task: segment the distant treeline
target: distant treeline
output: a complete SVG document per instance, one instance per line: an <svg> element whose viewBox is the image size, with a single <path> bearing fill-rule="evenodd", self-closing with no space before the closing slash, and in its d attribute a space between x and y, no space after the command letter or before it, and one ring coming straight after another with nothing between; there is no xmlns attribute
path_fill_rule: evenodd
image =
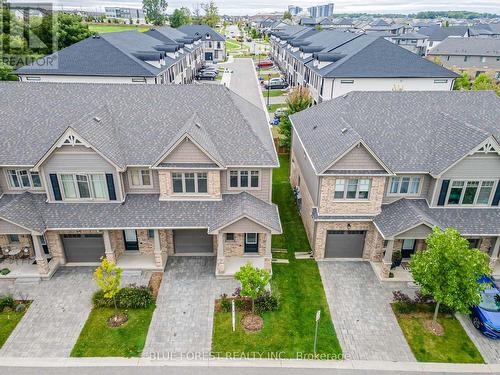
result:
<svg viewBox="0 0 500 375"><path fill-rule="evenodd" d="M407 15L395 13L394 14L388 13L380 14L382 13L338 13L333 16L337 18L350 17L357 17L366 16L378 18L404 18L406 17L420 19L450 18L459 19L465 19L488 18L495 18L500 17L500 15L489 13L482 13L466 11L425 11Z"/></svg>

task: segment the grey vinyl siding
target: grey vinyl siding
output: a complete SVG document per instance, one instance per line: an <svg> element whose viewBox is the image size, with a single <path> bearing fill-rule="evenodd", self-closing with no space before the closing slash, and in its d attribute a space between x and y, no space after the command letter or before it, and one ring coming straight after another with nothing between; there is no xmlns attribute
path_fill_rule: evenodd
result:
<svg viewBox="0 0 500 375"><path fill-rule="evenodd" d="M429 192L431 185L432 177L428 175L414 174L401 174L401 176L421 176L421 191L419 195L389 195L391 177L386 177L385 191L383 200L382 204L388 204L393 202L401 198L422 198L426 199L430 202Z"/></svg>
<svg viewBox="0 0 500 375"><path fill-rule="evenodd" d="M163 162L176 163L214 163L197 145L187 139L185 139L163 160Z"/></svg>
<svg viewBox="0 0 500 375"><path fill-rule="evenodd" d="M311 162L305 152L294 129L292 135L292 149L295 157L293 162L297 163L302 177L302 182L306 185L312 199L314 205L318 205L318 197L319 177L315 174L314 169Z"/></svg>
<svg viewBox="0 0 500 375"><path fill-rule="evenodd" d="M433 203L433 197L435 190L437 186L438 180L434 178L429 176L429 186L427 194L425 197L426 198L429 205L432 205Z"/></svg>
<svg viewBox="0 0 500 375"><path fill-rule="evenodd" d="M11 223L7 221L3 220L0 219L0 234L27 234L31 233L29 231Z"/></svg>
<svg viewBox="0 0 500 375"><path fill-rule="evenodd" d="M130 174L132 169L149 169L147 168L128 168L127 171L121 174L122 176L125 194L129 193L133 194L134 193L150 193L159 194L160 190L159 185L159 175L157 170L150 170L153 184L151 187L135 186L130 185L131 178L130 180Z"/></svg>
<svg viewBox="0 0 500 375"><path fill-rule="evenodd" d="M402 239L420 239L427 238L427 237L432 231L433 230L426 225L423 224L404 232L396 236L395 237L395 238Z"/></svg>
<svg viewBox="0 0 500 375"><path fill-rule="evenodd" d="M222 194L237 193L245 191L262 200L266 202L270 203L270 194L272 182L271 179L271 168L231 168L230 170L260 170L260 189L251 188L253 189L235 189L233 188L229 189L228 182L228 170L221 170L221 190Z"/></svg>
<svg viewBox="0 0 500 375"><path fill-rule="evenodd" d="M465 55L447 55L443 54L439 55L442 63L445 67L457 67L465 69L474 68L481 70L500 69L500 63L495 56L485 56L485 62L481 62L481 56L467 56L467 61L464 60Z"/></svg>
<svg viewBox="0 0 500 375"><path fill-rule="evenodd" d="M269 230L262 226L246 218L244 218L222 229L221 228L221 232L226 233L268 233Z"/></svg>
<svg viewBox="0 0 500 375"><path fill-rule="evenodd" d="M330 170L383 170L383 168L380 164L369 152L362 144L355 147L334 164L331 166Z"/></svg>
<svg viewBox="0 0 500 375"><path fill-rule="evenodd" d="M473 156L468 156L444 173L442 177L444 179L485 179L489 178L496 179L500 178L500 156L497 155L493 156L479 156L477 154Z"/></svg>
<svg viewBox="0 0 500 375"><path fill-rule="evenodd" d="M46 189L50 200L54 200L52 188L50 185L50 174L69 173L104 173L113 174L116 196L118 201L122 200L123 196L121 183L115 167L96 152L83 146L64 146L53 152L49 157L42 165L40 173L44 175L45 180L49 186Z"/></svg>

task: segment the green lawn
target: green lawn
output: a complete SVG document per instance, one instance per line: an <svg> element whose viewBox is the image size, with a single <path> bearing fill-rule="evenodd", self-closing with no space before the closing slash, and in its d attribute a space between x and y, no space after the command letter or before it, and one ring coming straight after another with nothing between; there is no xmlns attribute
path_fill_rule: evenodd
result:
<svg viewBox="0 0 500 375"><path fill-rule="evenodd" d="M277 110L276 109L283 107L287 107L288 106L284 103L280 103L282 104L271 104L268 106L267 107L269 113L273 113ZM266 97L263 98L266 99ZM272 172L275 173L275 171Z"/></svg>
<svg viewBox="0 0 500 375"><path fill-rule="evenodd" d="M1 348L17 325L24 315L26 310L22 312L17 312L13 311L9 312L0 312L0 348Z"/></svg>
<svg viewBox="0 0 500 375"><path fill-rule="evenodd" d="M150 28L149 26L139 25L112 24L108 24L102 23L104 24L88 24L90 31L101 33L116 32L132 30L136 30L142 32L146 31Z"/></svg>
<svg viewBox="0 0 500 375"><path fill-rule="evenodd" d="M438 315L438 322L444 327L444 336L438 336L424 328L423 322L432 318L432 312L411 314L402 314L395 311L396 316L399 324L413 353L418 361L425 362L466 363L484 363L483 358L464 330L460 323L453 315L445 314Z"/></svg>
<svg viewBox="0 0 500 375"><path fill-rule="evenodd" d="M123 326L115 328L108 328L107 321L116 311L112 308L93 308L89 316L71 353L71 357L139 357L142 353L153 312L155 307L151 306L150 308L144 309L128 309L128 315L129 319Z"/></svg>
<svg viewBox="0 0 500 375"><path fill-rule="evenodd" d="M231 329L231 313L215 313L212 350L213 354L229 352L245 353L249 355L253 352L263 353L264 358L281 352L283 357L294 358L300 353L312 354L313 348L316 310L321 310L321 318L318 332L317 353L330 355L332 359L338 358L342 352L334 330L316 262L312 260L295 260L294 251L308 251L309 246L303 225L294 204L292 190L288 180L289 161L288 156L281 156L280 161L281 167L273 172L273 201L278 204L284 233L278 236L273 236L272 246L289 249L287 254L280 254L280 258L289 258L289 264L273 264L272 290L280 295L280 311L264 313L264 328L260 333L247 334L240 327L233 333Z"/></svg>
<svg viewBox="0 0 500 375"><path fill-rule="evenodd" d="M264 98L267 98L269 93L269 97L273 97L284 96L286 95L288 91L287 90L275 89L273 90L268 90L270 91L264 90L262 91Z"/></svg>

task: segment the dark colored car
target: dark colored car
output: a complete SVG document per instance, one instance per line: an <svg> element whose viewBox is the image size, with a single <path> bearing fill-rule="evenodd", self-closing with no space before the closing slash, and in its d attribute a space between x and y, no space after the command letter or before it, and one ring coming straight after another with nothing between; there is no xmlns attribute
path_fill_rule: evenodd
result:
<svg viewBox="0 0 500 375"><path fill-rule="evenodd" d="M481 303L471 309L470 317L474 327L486 336L493 339L500 339L500 290L493 280L485 276L478 280L481 283L485 283L489 284L489 287L481 293L482 297Z"/></svg>
<svg viewBox="0 0 500 375"><path fill-rule="evenodd" d="M215 80L217 74L212 72L200 72L196 75L196 79L201 80Z"/></svg>
<svg viewBox="0 0 500 375"><path fill-rule="evenodd" d="M288 83L286 83L283 79L279 78L273 78L268 81L264 83L264 88L267 89L284 89L288 87Z"/></svg>
<svg viewBox="0 0 500 375"><path fill-rule="evenodd" d="M259 67L270 67L274 65L272 61L268 60L264 60L260 62L256 65Z"/></svg>

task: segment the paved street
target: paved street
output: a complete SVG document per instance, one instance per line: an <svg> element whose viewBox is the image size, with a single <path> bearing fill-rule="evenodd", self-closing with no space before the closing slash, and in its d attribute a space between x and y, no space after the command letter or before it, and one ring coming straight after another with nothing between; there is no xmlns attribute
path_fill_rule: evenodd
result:
<svg viewBox="0 0 500 375"><path fill-rule="evenodd" d="M467 333L483 357L486 363L493 363L500 364L500 340L493 340L488 338L483 335L476 329L474 327L469 317L461 314L457 314L457 317L461 323Z"/></svg>
<svg viewBox="0 0 500 375"><path fill-rule="evenodd" d="M216 280L215 275L215 257L169 257L157 300L157 306L153 316L143 354L144 357L148 357L152 354L163 356L173 353L210 353L211 347L212 330L214 307L214 300L223 292L230 295L239 284L236 280Z"/></svg>
<svg viewBox="0 0 500 375"><path fill-rule="evenodd" d="M406 284L394 283L383 283L379 281L368 262L352 261L334 261L330 262L318 262L319 268L335 329L344 353L348 354L354 360L416 361L406 341L389 304L392 299L392 290L404 290Z"/></svg>

